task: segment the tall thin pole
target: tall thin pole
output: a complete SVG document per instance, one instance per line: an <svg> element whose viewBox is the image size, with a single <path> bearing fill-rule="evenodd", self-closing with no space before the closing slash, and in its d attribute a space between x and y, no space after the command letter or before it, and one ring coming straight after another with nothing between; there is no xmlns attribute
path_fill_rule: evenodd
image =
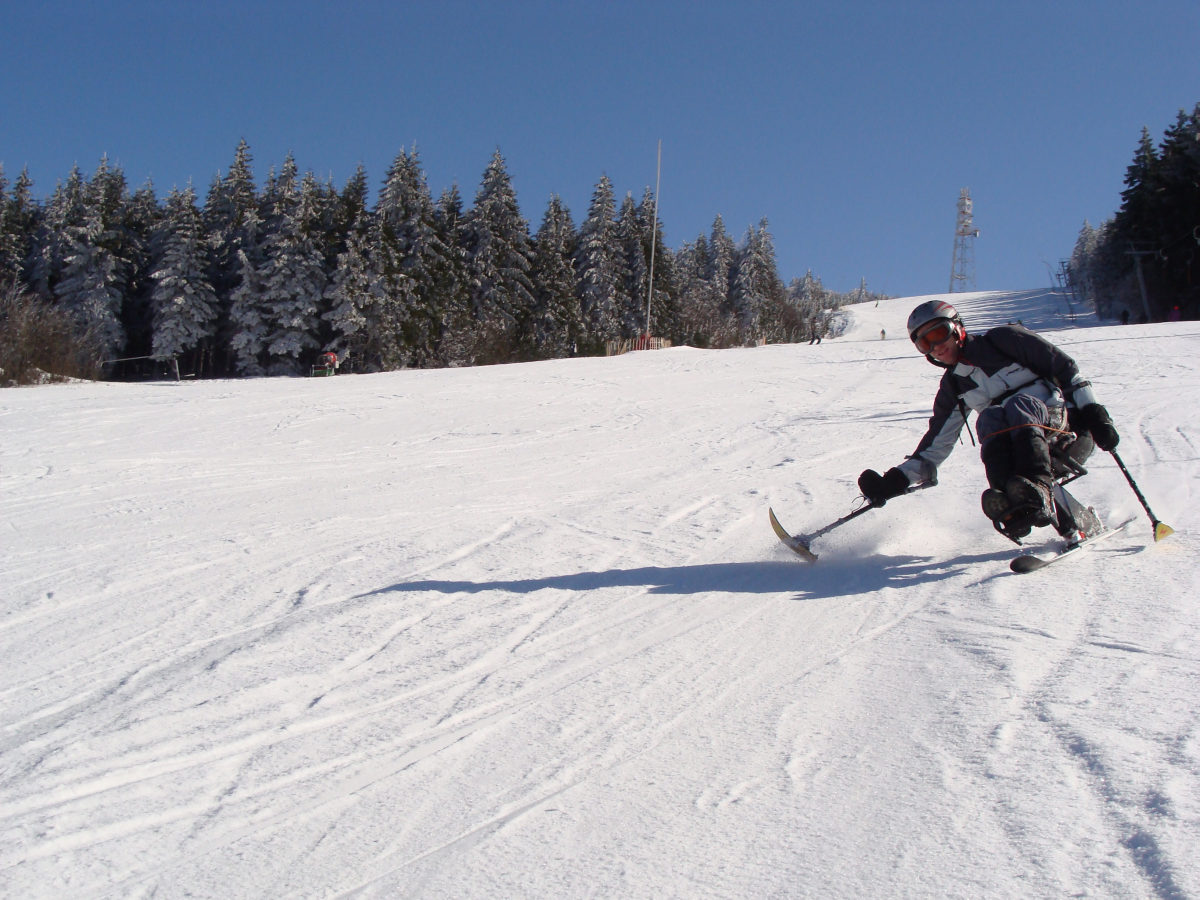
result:
<svg viewBox="0 0 1200 900"><path fill-rule="evenodd" d="M651 335L651 301L653 292L654 270L657 230L657 216L659 200L659 192L661 177L661 151L662 143L660 138L658 143L656 183L653 214L651 226L652 230L652 238L647 303L645 335L648 339Z"/></svg>

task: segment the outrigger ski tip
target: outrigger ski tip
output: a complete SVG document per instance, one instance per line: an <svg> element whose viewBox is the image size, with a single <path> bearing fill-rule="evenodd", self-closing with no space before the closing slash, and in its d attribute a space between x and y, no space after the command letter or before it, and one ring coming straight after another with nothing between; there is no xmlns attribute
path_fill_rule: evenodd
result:
<svg viewBox="0 0 1200 900"><path fill-rule="evenodd" d="M803 559L810 562L815 562L818 557L809 547L802 536L793 536L780 524L772 509L769 508L769 516L772 528L782 543Z"/></svg>

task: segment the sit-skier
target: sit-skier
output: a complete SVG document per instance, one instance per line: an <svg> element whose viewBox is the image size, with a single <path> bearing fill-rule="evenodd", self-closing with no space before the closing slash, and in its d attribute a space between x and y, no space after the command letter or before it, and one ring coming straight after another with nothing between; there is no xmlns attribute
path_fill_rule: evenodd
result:
<svg viewBox="0 0 1200 900"><path fill-rule="evenodd" d="M978 413L976 428L989 488L982 495L983 511L1002 534L1019 543L1035 527L1053 525L1071 541L1098 532L1101 523L1055 482L1056 475L1082 472L1082 464L1096 447L1108 452L1116 447L1120 438L1106 409L1097 402L1089 382L1081 377L1075 361L1049 341L1019 325L998 326L980 335L968 335L958 311L946 301L929 300L914 308L907 325L911 340L930 362L944 369L927 431L910 458L881 474L868 468L857 481L866 500L876 507L916 486L936 483L937 470L954 448L971 409Z"/></svg>

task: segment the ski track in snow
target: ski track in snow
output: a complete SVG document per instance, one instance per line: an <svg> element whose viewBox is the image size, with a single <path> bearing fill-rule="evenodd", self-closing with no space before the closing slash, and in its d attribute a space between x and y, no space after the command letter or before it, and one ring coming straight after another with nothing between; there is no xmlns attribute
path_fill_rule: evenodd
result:
<svg viewBox="0 0 1200 900"><path fill-rule="evenodd" d="M968 441L944 466L939 488L899 499L818 540L812 566L778 545L765 520L771 504L790 528L814 530L852 508L858 470L898 463L922 434L938 376L901 336L911 299L848 310L842 338L818 344L717 352L680 349L607 359L329 379L51 387L0 393L4 600L0 612L0 895L28 897L457 896L1200 897L1200 590L1191 531L1200 438L1198 335L1189 325L1109 327L1063 316L1060 297L1027 292L953 298L978 328L1016 318L1043 329L1077 357L1122 429L1121 455L1175 537L1151 546L1148 521L1049 572L1013 577L1006 566L1014 551L977 512L983 472ZM1143 514L1111 459L1100 454L1077 493L1114 521Z"/></svg>

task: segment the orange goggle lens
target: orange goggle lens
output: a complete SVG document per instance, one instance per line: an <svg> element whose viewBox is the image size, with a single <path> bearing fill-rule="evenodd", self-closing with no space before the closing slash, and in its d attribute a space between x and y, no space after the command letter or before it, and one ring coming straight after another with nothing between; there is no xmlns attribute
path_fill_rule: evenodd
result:
<svg viewBox="0 0 1200 900"><path fill-rule="evenodd" d="M927 354L937 345L942 343L950 337L954 330L953 325L948 322L940 322L930 326L915 336L914 342L920 351Z"/></svg>

